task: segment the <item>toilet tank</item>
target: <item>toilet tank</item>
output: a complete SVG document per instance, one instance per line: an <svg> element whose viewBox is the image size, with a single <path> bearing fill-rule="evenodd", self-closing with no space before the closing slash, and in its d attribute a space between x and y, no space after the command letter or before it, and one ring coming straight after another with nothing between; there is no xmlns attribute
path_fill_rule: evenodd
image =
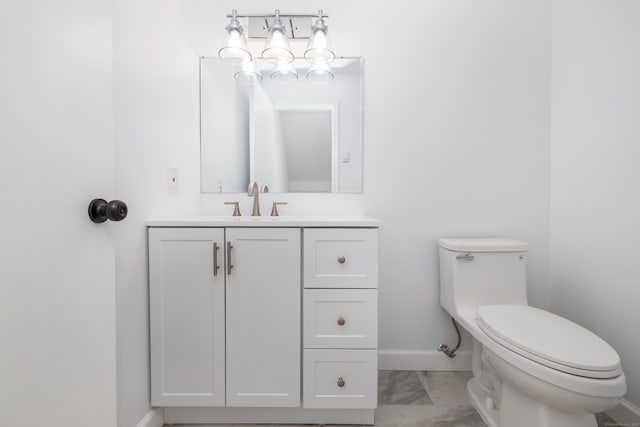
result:
<svg viewBox="0 0 640 427"><path fill-rule="evenodd" d="M527 305L526 288L526 259L528 244L509 239L483 238L481 239L439 239L440 277L440 303L454 318L466 314L475 316L478 306L494 304L520 304Z"/></svg>

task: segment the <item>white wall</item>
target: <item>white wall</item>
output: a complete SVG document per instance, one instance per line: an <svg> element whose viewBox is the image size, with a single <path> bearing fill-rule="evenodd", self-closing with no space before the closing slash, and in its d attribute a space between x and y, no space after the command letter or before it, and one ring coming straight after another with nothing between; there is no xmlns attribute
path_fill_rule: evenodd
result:
<svg viewBox="0 0 640 427"><path fill-rule="evenodd" d="M589 328L610 343L620 353L628 387L627 400L640 407L640 343L637 330L637 314L640 297L640 270L637 263L640 258L640 192L638 188L640 178L640 3L633 0L602 2L595 0L559 0L553 2L551 169L551 256L552 310Z"/></svg>
<svg viewBox="0 0 640 427"><path fill-rule="evenodd" d="M437 237L478 236L507 236L530 242L529 293L531 304L545 308L549 305L548 272L549 183L550 1L501 0L403 1L378 3L374 8L369 2L328 0L321 5L331 16L328 22L337 54L364 57L364 192L359 195L263 194L262 206L269 207L271 200L289 201L280 214L367 214L385 221L381 234L380 348L431 351L444 341L452 341L455 335L438 301ZM216 55L228 21L224 16L234 8L244 12L265 12L273 9L306 11L297 0L282 0L276 3L253 0L116 0L114 15L114 55L116 147L116 194L130 203L130 216L121 231L117 260L118 300L118 382L119 426L133 426L148 410L147 280L144 219L153 216L231 214L222 201L240 200L243 212L250 212L251 200L246 194L200 195L198 57ZM166 165L179 165L179 195L166 195Z"/></svg>

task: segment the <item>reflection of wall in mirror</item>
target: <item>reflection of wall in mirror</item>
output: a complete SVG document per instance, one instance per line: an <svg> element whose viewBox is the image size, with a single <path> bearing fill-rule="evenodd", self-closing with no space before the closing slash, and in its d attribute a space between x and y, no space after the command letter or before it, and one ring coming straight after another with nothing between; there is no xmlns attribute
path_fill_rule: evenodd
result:
<svg viewBox="0 0 640 427"><path fill-rule="evenodd" d="M277 108L282 105L333 105L338 113L335 118L337 125L337 135L339 135L338 153L333 153L332 157L338 181L331 186L335 191L344 192L362 192L362 127L360 119L361 115L361 68L358 60L354 60L351 64L343 68L335 69L336 78L331 82L323 85L312 84L302 77L294 84L290 85L279 84L266 78L262 82L262 86L273 104ZM290 191L297 191L293 187Z"/></svg>
<svg viewBox="0 0 640 427"><path fill-rule="evenodd" d="M279 116L268 96L265 93L261 85L252 85L250 95L250 131L250 151L249 160L251 180L256 181L260 187L266 184L271 192L289 192L288 172L282 128Z"/></svg>
<svg viewBox="0 0 640 427"><path fill-rule="evenodd" d="M201 186L203 191L228 192L245 192L249 179L249 116L248 87L235 81L234 76L236 69L234 62L209 62L202 60L201 65L201 123Z"/></svg>

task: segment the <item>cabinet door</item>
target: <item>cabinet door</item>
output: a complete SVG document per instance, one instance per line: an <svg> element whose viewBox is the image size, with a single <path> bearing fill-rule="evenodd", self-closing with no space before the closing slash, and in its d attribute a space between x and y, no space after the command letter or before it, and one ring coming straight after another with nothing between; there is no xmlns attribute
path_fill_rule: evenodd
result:
<svg viewBox="0 0 640 427"><path fill-rule="evenodd" d="M224 229L199 228L195 229L181 228L149 228L150 313L151 365L151 406L225 406L224 268ZM214 273L214 255L220 268ZM221 247L215 254L214 244Z"/></svg>
<svg viewBox="0 0 640 427"><path fill-rule="evenodd" d="M300 370L301 348L300 343L301 265L300 242L301 230L292 228L227 228L227 245L231 245L231 252L227 252L228 264L234 266L227 273L226 285L227 309L227 406L258 407L300 407Z"/></svg>

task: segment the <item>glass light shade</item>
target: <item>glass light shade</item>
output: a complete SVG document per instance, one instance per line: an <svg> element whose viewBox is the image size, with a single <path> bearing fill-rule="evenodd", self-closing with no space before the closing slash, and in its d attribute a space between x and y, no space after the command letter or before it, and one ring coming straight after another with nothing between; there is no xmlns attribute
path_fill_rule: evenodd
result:
<svg viewBox="0 0 640 427"><path fill-rule="evenodd" d="M313 83L320 84L324 84L333 81L334 75L329 64L325 61L321 59L316 59L311 65L307 72L306 76L309 81Z"/></svg>
<svg viewBox="0 0 640 427"><path fill-rule="evenodd" d="M262 55L265 60L272 63L276 63L284 61L288 63L292 62L294 57L289 44L285 31L285 27L281 25L279 19L276 19L270 28L268 37Z"/></svg>
<svg viewBox="0 0 640 427"><path fill-rule="evenodd" d="M294 66L292 62L279 61L275 65L271 74L271 79L279 83L284 84L290 84L296 82L298 79L298 75Z"/></svg>
<svg viewBox="0 0 640 427"><path fill-rule="evenodd" d="M252 82L259 82L262 80L262 76L259 70L255 58L251 61L246 63L241 64L240 69L234 76L236 80L249 83Z"/></svg>
<svg viewBox="0 0 640 427"><path fill-rule="evenodd" d="M325 26L320 27L314 26L313 29L313 34L308 43L305 51L304 56L307 61L312 62L318 59L323 59L327 64L335 59L335 55L332 49L330 41L327 32L327 27Z"/></svg>
<svg viewBox="0 0 640 427"><path fill-rule="evenodd" d="M248 63L252 60L252 56L249 50L247 42L241 27L236 20L234 24L233 20L230 25L226 27L227 33L223 46L218 53L220 58L239 58L243 63Z"/></svg>

